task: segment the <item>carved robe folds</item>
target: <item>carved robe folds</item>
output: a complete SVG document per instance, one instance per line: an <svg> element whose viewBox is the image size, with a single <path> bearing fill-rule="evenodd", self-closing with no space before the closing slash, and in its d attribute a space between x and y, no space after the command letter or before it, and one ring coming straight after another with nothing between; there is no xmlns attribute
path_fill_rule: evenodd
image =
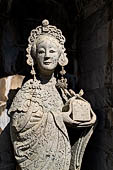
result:
<svg viewBox="0 0 113 170"><path fill-rule="evenodd" d="M59 113L61 112L63 104L62 100L55 86L55 82L51 87L51 83L47 85L47 89L45 85L38 85L36 91L33 91L32 86L32 80L27 81L22 88L17 94L9 111L11 116L11 136L14 147L15 153L15 157L18 163L22 170L69 170L71 155L71 149L69 140L66 128L64 124L61 116Z"/></svg>
<svg viewBox="0 0 113 170"><path fill-rule="evenodd" d="M34 84L32 79L27 81L18 92L13 102L9 111L11 118L10 129L12 142L14 147L15 155L16 161L17 159L18 164L22 170L80 170L83 155L87 144L93 132L93 125L96 119L92 110L89 103L82 98L75 99L76 97L73 98L71 120L75 122L74 129L73 128L75 139L76 137L76 128L82 128L82 132L77 140L73 146L71 146L66 127L64 123L62 114L67 112L62 111L62 109L66 110L69 103L67 101L67 105L64 106L62 99L60 95L55 86L56 84L56 80L54 77L51 81L46 84L42 83L37 79ZM81 120L81 123L77 125L76 122ZM77 107L79 110L81 115L77 115L78 113ZM85 114L89 114L85 117L84 119Z"/></svg>

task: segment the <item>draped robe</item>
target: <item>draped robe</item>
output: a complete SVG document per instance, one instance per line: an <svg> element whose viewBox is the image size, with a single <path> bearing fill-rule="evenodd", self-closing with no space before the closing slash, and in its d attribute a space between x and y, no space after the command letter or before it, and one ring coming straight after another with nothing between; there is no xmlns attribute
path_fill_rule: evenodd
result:
<svg viewBox="0 0 113 170"><path fill-rule="evenodd" d="M34 84L32 79L28 80L17 93L10 108L9 113L11 117L10 129L11 135L11 139L13 143L15 156L18 164L22 170L69 170L71 155L71 148L67 130L63 121L61 114L63 103L62 99L57 90L55 86L56 81L54 77L50 82L46 83L41 83L38 79Z"/></svg>

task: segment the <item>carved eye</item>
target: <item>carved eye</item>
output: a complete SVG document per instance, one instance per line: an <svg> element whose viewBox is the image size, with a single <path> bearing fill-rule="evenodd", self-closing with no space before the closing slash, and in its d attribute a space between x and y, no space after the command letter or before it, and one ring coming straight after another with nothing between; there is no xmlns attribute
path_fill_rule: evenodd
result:
<svg viewBox="0 0 113 170"><path fill-rule="evenodd" d="M38 54L42 54L46 52L44 50L40 50L39 49Z"/></svg>
<svg viewBox="0 0 113 170"><path fill-rule="evenodd" d="M55 53L57 51L53 50L48 51L51 53Z"/></svg>

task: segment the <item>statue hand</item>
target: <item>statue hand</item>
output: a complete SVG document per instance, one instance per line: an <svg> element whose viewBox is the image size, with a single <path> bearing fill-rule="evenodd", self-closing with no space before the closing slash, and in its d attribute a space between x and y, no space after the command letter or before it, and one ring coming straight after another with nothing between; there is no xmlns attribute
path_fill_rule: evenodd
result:
<svg viewBox="0 0 113 170"><path fill-rule="evenodd" d="M65 123L69 124L74 127L85 127L92 126L96 121L96 116L92 110L90 105L89 108L90 107L91 120L90 118L90 120L86 120L82 119L84 120L78 120L80 119L76 120L74 118L74 120L70 117L72 117L71 114L73 114L73 101L76 100L76 96L74 96L70 98L65 105L64 105L62 114L63 120ZM88 101L83 100L85 99L79 98L82 100L86 102ZM91 105L89 103L87 104Z"/></svg>

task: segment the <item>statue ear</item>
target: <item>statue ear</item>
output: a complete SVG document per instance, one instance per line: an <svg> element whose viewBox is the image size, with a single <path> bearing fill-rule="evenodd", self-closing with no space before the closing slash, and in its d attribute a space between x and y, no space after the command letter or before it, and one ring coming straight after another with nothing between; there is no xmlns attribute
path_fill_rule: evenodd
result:
<svg viewBox="0 0 113 170"><path fill-rule="evenodd" d="M59 65L64 67L65 66L68 64L68 59L66 55L68 54L64 53L61 53L58 61Z"/></svg>

